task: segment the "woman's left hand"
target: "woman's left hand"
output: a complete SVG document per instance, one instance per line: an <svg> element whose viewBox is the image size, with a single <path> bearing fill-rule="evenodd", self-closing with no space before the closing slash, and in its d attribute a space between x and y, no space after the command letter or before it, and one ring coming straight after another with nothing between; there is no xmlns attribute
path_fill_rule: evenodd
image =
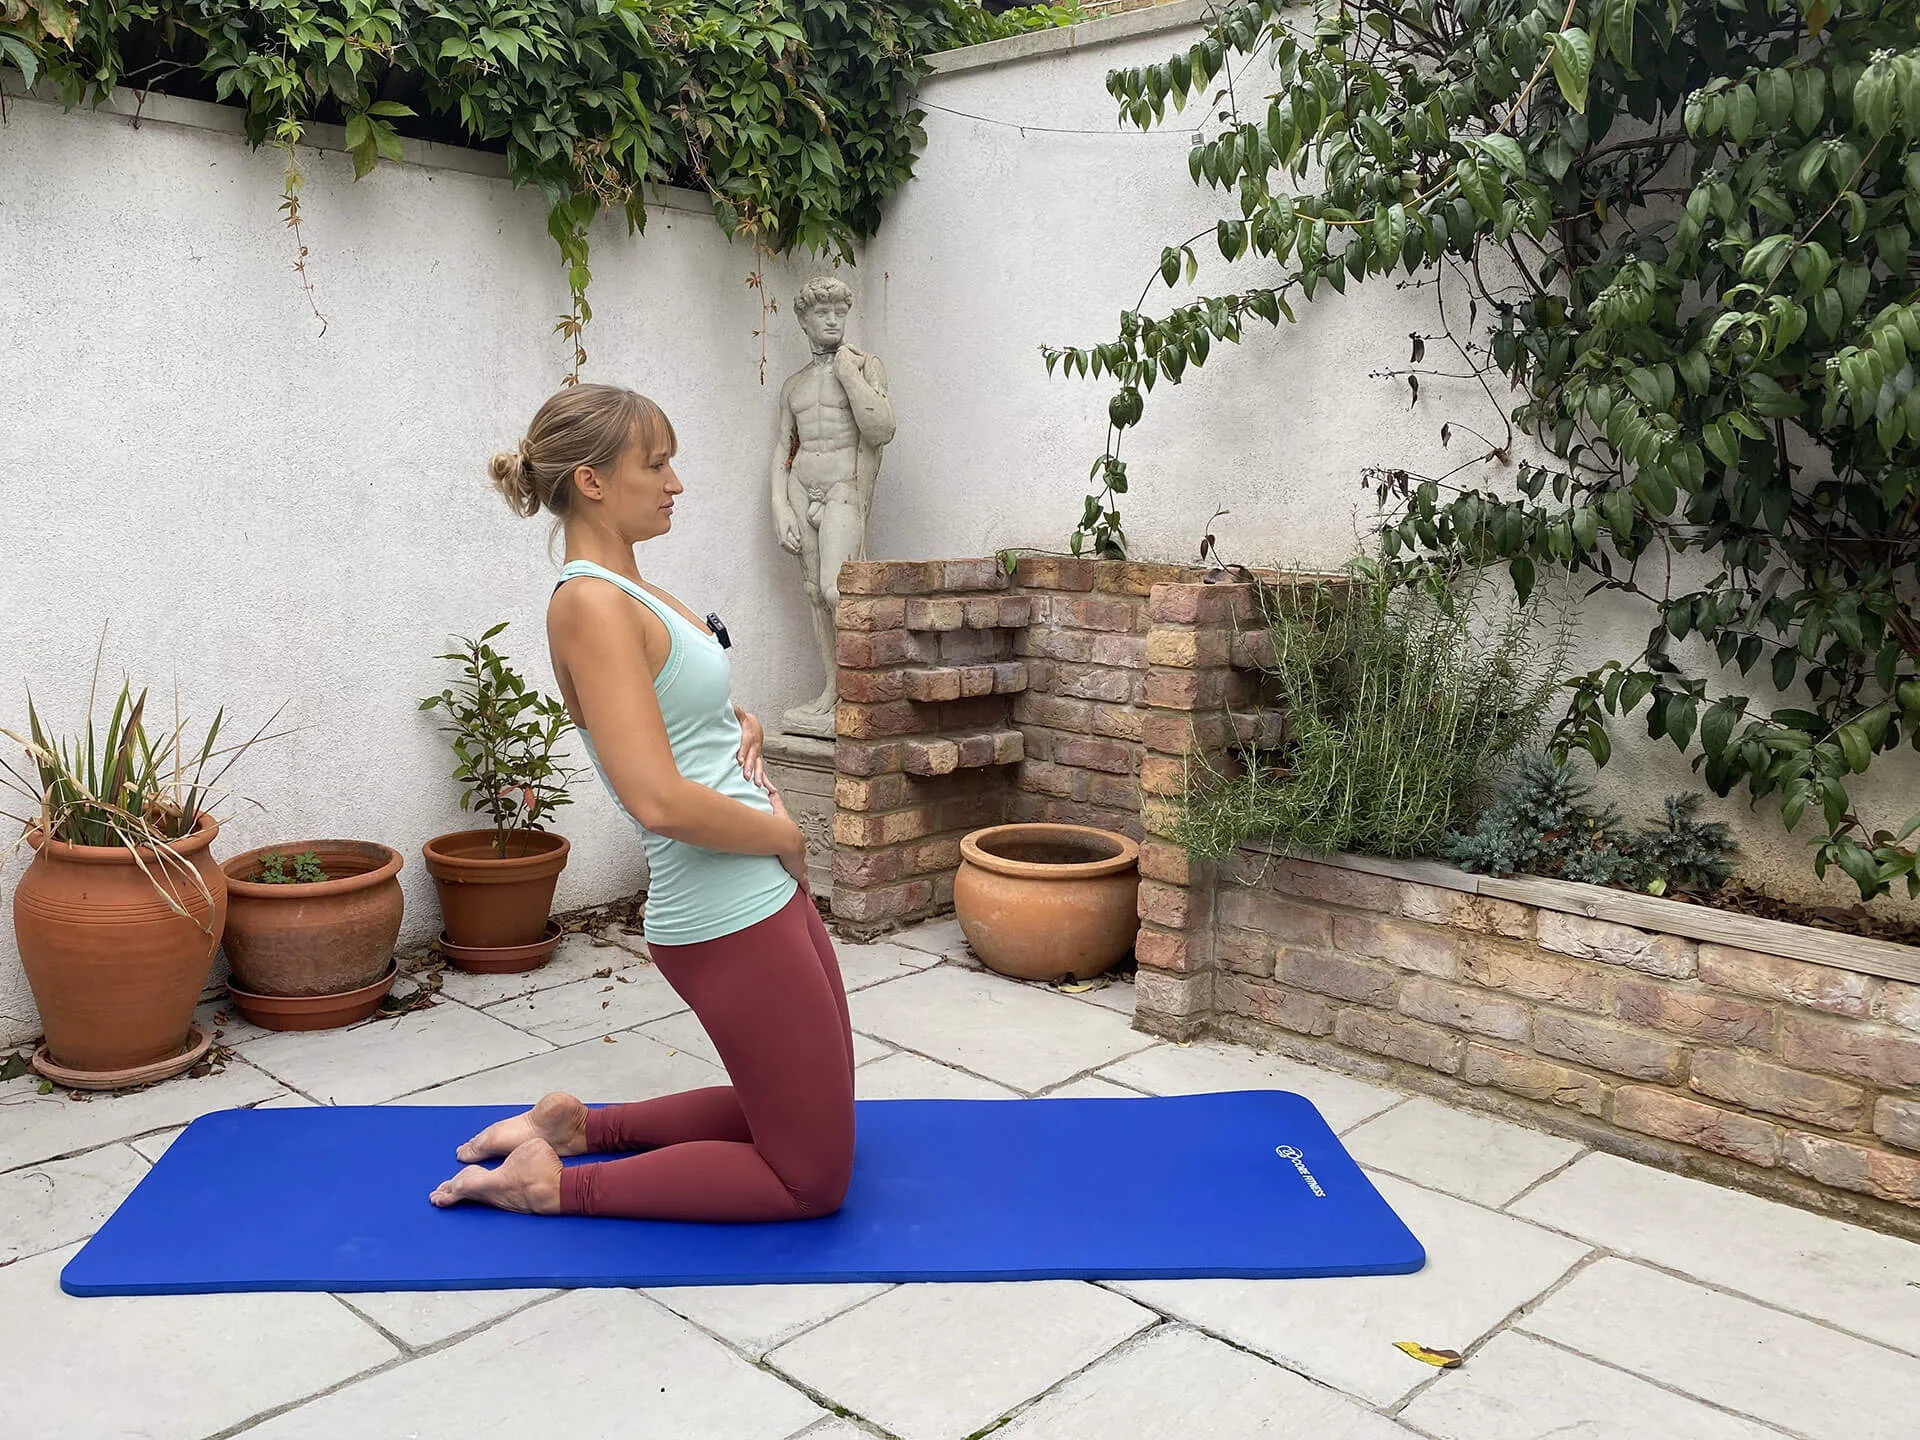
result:
<svg viewBox="0 0 1920 1440"><path fill-rule="evenodd" d="M742 771L748 780L763 790L770 789L765 770L764 755L764 730L757 718L736 706L735 713L740 725L743 736L738 758Z"/></svg>

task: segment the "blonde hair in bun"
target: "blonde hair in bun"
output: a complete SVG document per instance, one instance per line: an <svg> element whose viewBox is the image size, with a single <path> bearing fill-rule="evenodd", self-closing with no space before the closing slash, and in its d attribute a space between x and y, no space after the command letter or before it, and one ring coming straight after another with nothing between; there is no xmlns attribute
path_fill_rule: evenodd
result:
<svg viewBox="0 0 1920 1440"><path fill-rule="evenodd" d="M487 466L493 484L517 515L529 518L544 509L561 521L571 512L574 500L574 474L580 468L610 469L632 443L641 443L650 454L664 448L669 456L677 451L677 438L669 421L654 401L629 389L604 384L580 384L560 390L540 406L516 450L497 452Z"/></svg>

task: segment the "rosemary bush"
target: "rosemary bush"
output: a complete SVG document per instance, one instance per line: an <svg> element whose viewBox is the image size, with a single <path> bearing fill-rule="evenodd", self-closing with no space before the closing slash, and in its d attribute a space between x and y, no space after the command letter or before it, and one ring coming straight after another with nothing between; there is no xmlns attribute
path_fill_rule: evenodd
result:
<svg viewBox="0 0 1920 1440"><path fill-rule="evenodd" d="M1495 606L1475 590L1441 597L1393 588L1371 566L1356 566L1351 585L1262 593L1272 645L1271 674L1287 703L1288 735L1278 752L1242 754L1234 770L1214 769L1200 775L1186 803L1179 837L1193 855L1217 860L1250 839L1317 854L1349 850L1397 856L1436 854L1449 831L1468 819L1478 795L1509 755L1535 735L1559 678L1565 631L1540 624L1538 602Z"/></svg>

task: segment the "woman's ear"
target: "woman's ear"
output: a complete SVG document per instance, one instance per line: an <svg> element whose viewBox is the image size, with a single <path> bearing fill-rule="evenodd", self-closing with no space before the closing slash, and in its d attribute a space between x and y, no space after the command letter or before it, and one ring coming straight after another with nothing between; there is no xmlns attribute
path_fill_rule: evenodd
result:
<svg viewBox="0 0 1920 1440"><path fill-rule="evenodd" d="M576 493L596 501L605 499L604 484L598 472L590 465L577 466L573 474L573 486Z"/></svg>

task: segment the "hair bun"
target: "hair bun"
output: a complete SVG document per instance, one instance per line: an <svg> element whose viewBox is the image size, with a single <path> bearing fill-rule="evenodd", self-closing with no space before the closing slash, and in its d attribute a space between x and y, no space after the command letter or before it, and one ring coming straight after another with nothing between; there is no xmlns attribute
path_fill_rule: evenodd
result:
<svg viewBox="0 0 1920 1440"><path fill-rule="evenodd" d="M515 512L522 517L531 517L539 511L540 503L526 465L523 448L495 453L489 463L489 474L494 485Z"/></svg>

